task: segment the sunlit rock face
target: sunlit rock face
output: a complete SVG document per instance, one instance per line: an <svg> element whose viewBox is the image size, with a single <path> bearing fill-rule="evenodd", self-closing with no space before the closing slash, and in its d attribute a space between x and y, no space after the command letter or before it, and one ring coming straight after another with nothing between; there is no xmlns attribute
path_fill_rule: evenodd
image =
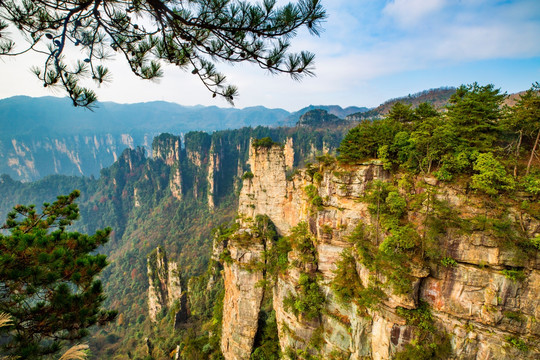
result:
<svg viewBox="0 0 540 360"><path fill-rule="evenodd" d="M395 181L392 175L376 163L345 167L335 165L318 167L319 177L314 181L313 171L302 170L290 178L286 178L288 147L275 146L251 148L249 162L253 176L244 180L239 202L240 234L246 234L242 243L230 241L218 250L230 252L231 261L224 266L225 300L221 346L225 359L248 359L252 351L263 294L257 283L269 276L260 269L246 271L246 265L260 259L264 251L270 247L250 232L256 215L268 215L280 235L288 236L292 228L305 221L314 240L317 262L301 267L292 265L272 283L273 308L278 326L279 342L283 354L306 349L325 358L364 359L389 359L417 339L417 330L400 315L401 309L417 309L422 303L429 306L435 328L448 335L453 359L536 359L540 357L539 346L530 346L525 352L510 344L512 338L526 338L529 344L539 344L540 288L539 257L519 257L513 250L502 247L488 233L480 231L466 233L450 227L439 250L456 262L448 266L437 263L423 264L410 261L411 291L397 296L390 287L382 287L385 295L375 308L360 310L355 303L341 305L331 287L342 252L353 245L346 239L360 223L375 227L373 216L363 198L370 183L376 180ZM308 319L294 314L283 305L287 296L298 294L298 282L301 272L309 272L317 276L320 288L325 297L324 308L316 319ZM434 178L417 179L437 188L436 198L449 204L465 219L485 212L481 204L462 189L439 184ZM377 271L370 270L356 259L356 273L364 286L375 280L384 283L386 279ZM408 219L421 233L425 209L420 206L408 213ZM502 270L511 267L523 270L524 279L516 281L505 276ZM323 205L316 207L306 192L306 187L314 184ZM540 231L538 221L526 217L528 228ZM289 253L289 264L294 264L299 255L294 250ZM317 351L311 344L318 338ZM420 187L411 192L423 192Z"/></svg>
<svg viewBox="0 0 540 360"><path fill-rule="evenodd" d="M148 310L149 316L152 321L156 321L163 309L171 308L177 301L181 304L181 300L183 296L178 266L177 262L168 261L166 254L161 248L158 248L150 254L148 258L147 267L149 283L148 298ZM180 309L178 313L184 312L186 309Z"/></svg>

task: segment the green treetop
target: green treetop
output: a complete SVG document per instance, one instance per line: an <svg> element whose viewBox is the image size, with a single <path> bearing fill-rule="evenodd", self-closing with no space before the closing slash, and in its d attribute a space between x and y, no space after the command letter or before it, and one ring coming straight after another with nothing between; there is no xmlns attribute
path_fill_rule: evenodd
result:
<svg viewBox="0 0 540 360"><path fill-rule="evenodd" d="M506 129L518 135L516 142L516 162L519 157L522 145L528 145L530 150L526 173L528 175L530 171L533 160L535 156L540 138L540 83L536 82L525 93L521 94L518 102L511 110L506 122L505 121ZM514 176L517 176L517 166L514 167Z"/></svg>
<svg viewBox="0 0 540 360"><path fill-rule="evenodd" d="M470 85L462 85L457 89L455 94L451 96L447 114L448 117L458 131L464 145L481 149L490 149L497 136L498 122L503 117L501 105L506 97L506 93L500 93L500 89L496 89L492 83L482 87L476 82Z"/></svg>

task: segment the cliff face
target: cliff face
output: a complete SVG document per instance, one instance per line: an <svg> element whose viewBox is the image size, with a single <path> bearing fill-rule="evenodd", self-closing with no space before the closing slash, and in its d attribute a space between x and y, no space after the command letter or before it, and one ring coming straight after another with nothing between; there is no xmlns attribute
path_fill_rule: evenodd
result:
<svg viewBox="0 0 540 360"><path fill-rule="evenodd" d="M261 280L271 287L281 350L286 357L306 357L306 353L332 359L388 359L403 351L429 351L458 359L535 359L539 357L540 329L537 320L540 315L540 255L535 250L524 253L501 239L510 237L510 228L516 224L530 239L540 232L540 223L511 204L503 208L483 203L482 197L466 192L464 187L440 184L431 178L400 178L383 170L382 166L375 163L346 168L326 164L304 170L288 180L286 176L286 157L281 146L251 148L249 161L253 176L244 180L239 203L240 228L227 244L224 253L230 256L224 270L225 301L221 347L226 359L248 359L252 351L263 294ZM267 215L280 235L289 236L292 249L286 254L288 266L279 272L270 266L268 250L278 246L260 239L252 224L257 215ZM385 201L392 208L391 198L406 199L400 223L408 223L397 233L379 227L385 216L379 203L366 200L375 194L375 189L394 183L402 184ZM352 289L357 292L343 301L344 289ZM415 240L418 249L412 252L413 245L404 245L409 237Z"/></svg>
<svg viewBox="0 0 540 360"><path fill-rule="evenodd" d="M226 283L225 289L223 326L221 347L224 355L227 359L247 359L251 353L258 325L259 312L263 298L263 288L257 285L265 278L261 271L249 271L245 266L262 259L262 254L265 248L264 244L259 241L252 242L247 248L235 241L230 246L230 253L233 263L225 263L223 272ZM246 233L249 237L253 234Z"/></svg>
<svg viewBox="0 0 540 360"><path fill-rule="evenodd" d="M61 137L44 137L18 136L9 138L4 135L0 140L0 173L8 174L15 179L26 181L32 181L51 174L61 174L81 176L98 176L101 169L109 166L117 160L122 151L126 148L134 148L137 144L149 149L149 140L154 134L127 134L97 134L89 136L75 135L68 135Z"/></svg>
<svg viewBox="0 0 540 360"><path fill-rule="evenodd" d="M181 167L180 165L182 146L180 137L167 134L162 134L154 140L152 145L153 159L160 160L170 167L169 186L172 195L178 200L182 200L183 196L183 185Z"/></svg>
<svg viewBox="0 0 540 360"><path fill-rule="evenodd" d="M183 295L181 286L181 282L177 262L168 261L165 252L160 248L158 248L149 255L147 265L149 283L148 296L149 316L152 321L156 321L159 313L165 308L169 308L174 305L176 301L180 301Z"/></svg>

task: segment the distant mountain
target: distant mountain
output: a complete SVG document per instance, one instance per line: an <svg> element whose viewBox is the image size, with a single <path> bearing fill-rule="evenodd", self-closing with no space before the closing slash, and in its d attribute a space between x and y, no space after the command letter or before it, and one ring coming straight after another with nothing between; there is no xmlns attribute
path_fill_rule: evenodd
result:
<svg viewBox="0 0 540 360"><path fill-rule="evenodd" d="M282 123L282 125L292 126L299 121L301 116L308 112L312 110L325 110L330 114L342 119L349 115L356 113L361 113L370 110L366 107L359 107L353 106L345 108L335 105L310 105L304 108L289 115Z"/></svg>
<svg viewBox="0 0 540 360"><path fill-rule="evenodd" d="M125 148L144 147L148 154L154 136L166 132L181 134L195 130L210 131L240 128L246 126L274 126L291 114L284 109L270 109L260 106L241 109L198 106L182 106L177 104L164 102L154 102L131 104L120 104L109 102L99 103L95 111L73 107L70 101L64 98L48 97L34 98L22 96L0 100L0 174L8 174L15 179L26 181L36 180L51 174L98 176L100 169L111 165Z"/></svg>
<svg viewBox="0 0 540 360"><path fill-rule="evenodd" d="M315 127L327 125L336 125L341 124L346 122L345 120L341 119L335 115L329 113L325 110L319 109L315 109L309 111L302 115L297 123L297 126L306 126Z"/></svg>
<svg viewBox="0 0 540 360"><path fill-rule="evenodd" d="M457 89L453 87L441 87L439 88L426 90L414 94L410 94L406 96L388 100L374 109L367 111L358 112L347 116L347 120L357 120L380 117L387 114L395 103L399 102L411 105L415 107L422 103L427 102L431 104L436 108L441 108L449 103L447 102Z"/></svg>
<svg viewBox="0 0 540 360"><path fill-rule="evenodd" d="M525 94L527 92L525 91L521 91L521 92L510 94L508 96L503 103L505 105L509 106L513 106L517 104L517 103L520 99L521 95Z"/></svg>
<svg viewBox="0 0 540 360"><path fill-rule="evenodd" d="M109 102L98 103L98 107L93 111L73 107L70 101L65 98L48 97L34 98L23 96L18 96L0 100L0 125L4 130L2 134L18 135L35 134L41 135L48 134L80 134L84 132L109 133L124 133L128 129L136 129L141 132L152 132L156 133L167 132L181 133L193 130L211 131L261 125L272 126L287 117L291 113L282 109L270 109L260 106L241 109L198 106L183 106L178 104L159 101L131 104L120 104Z"/></svg>

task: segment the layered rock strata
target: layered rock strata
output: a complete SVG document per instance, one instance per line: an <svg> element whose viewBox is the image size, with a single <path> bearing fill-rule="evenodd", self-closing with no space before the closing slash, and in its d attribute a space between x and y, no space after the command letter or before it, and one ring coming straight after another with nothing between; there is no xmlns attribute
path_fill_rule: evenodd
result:
<svg viewBox="0 0 540 360"><path fill-rule="evenodd" d="M316 262L310 265L290 265L273 283L273 306L278 326L280 348L285 355L303 350L328 358L361 359L389 359L411 342L418 341L417 328L406 321L402 313L408 309L416 309L427 304L432 315L434 328L448 336L453 359L536 359L540 357L538 348L540 336L538 320L540 314L540 255L519 255L514 248L501 246L491 233L481 228L466 232L446 223L448 228L438 249L449 263L410 261L407 275L411 280L411 290L404 294L396 294L389 285L381 285L384 295L375 307L360 309L356 303L344 304L339 301L331 287L342 252L352 246L348 238L359 224L373 228L377 225L364 199L368 187L375 181L392 182L396 179L375 162L347 168L336 166L318 167L316 177L313 169L302 170L290 180L286 179L287 156L280 146L250 148L249 164L254 177L245 179L239 200L240 232L249 233L249 224L258 215L267 215L275 225L280 235L289 235L292 228L305 221L313 238ZM252 351L263 290L256 285L268 276L264 269L245 265L257 261L268 246L253 236L251 243L230 241L224 250L232 257L225 266L224 277L226 289L221 347L226 359L248 359ZM480 201L463 189L440 184L431 178L414 180L426 186L409 189L411 195L426 193L428 188L437 190L431 201L443 202L460 213L461 221L468 223L487 212ZM299 279L302 273L312 273L326 299L318 317L311 319L294 313L284 305L286 298L299 295ZM369 269L356 258L356 271L364 289L373 283L384 284L387 280L378 269ZM540 232L540 222L510 209L509 219L521 222L531 238ZM429 201L407 215L409 221L421 235ZM298 264L299 253L293 249L288 256L289 264ZM521 274L519 279L512 278L511 271ZM317 190L315 194L305 191L311 186ZM319 340L316 348L312 345L315 338ZM377 234L376 247L382 241Z"/></svg>
<svg viewBox="0 0 540 360"><path fill-rule="evenodd" d="M182 299L183 295L177 262L168 261L167 257L164 251L159 247L149 255L147 265L149 283L148 298L149 316L152 321L156 321L158 315L164 309L172 307L178 301L182 306ZM177 313L183 313L184 309L180 309Z"/></svg>

